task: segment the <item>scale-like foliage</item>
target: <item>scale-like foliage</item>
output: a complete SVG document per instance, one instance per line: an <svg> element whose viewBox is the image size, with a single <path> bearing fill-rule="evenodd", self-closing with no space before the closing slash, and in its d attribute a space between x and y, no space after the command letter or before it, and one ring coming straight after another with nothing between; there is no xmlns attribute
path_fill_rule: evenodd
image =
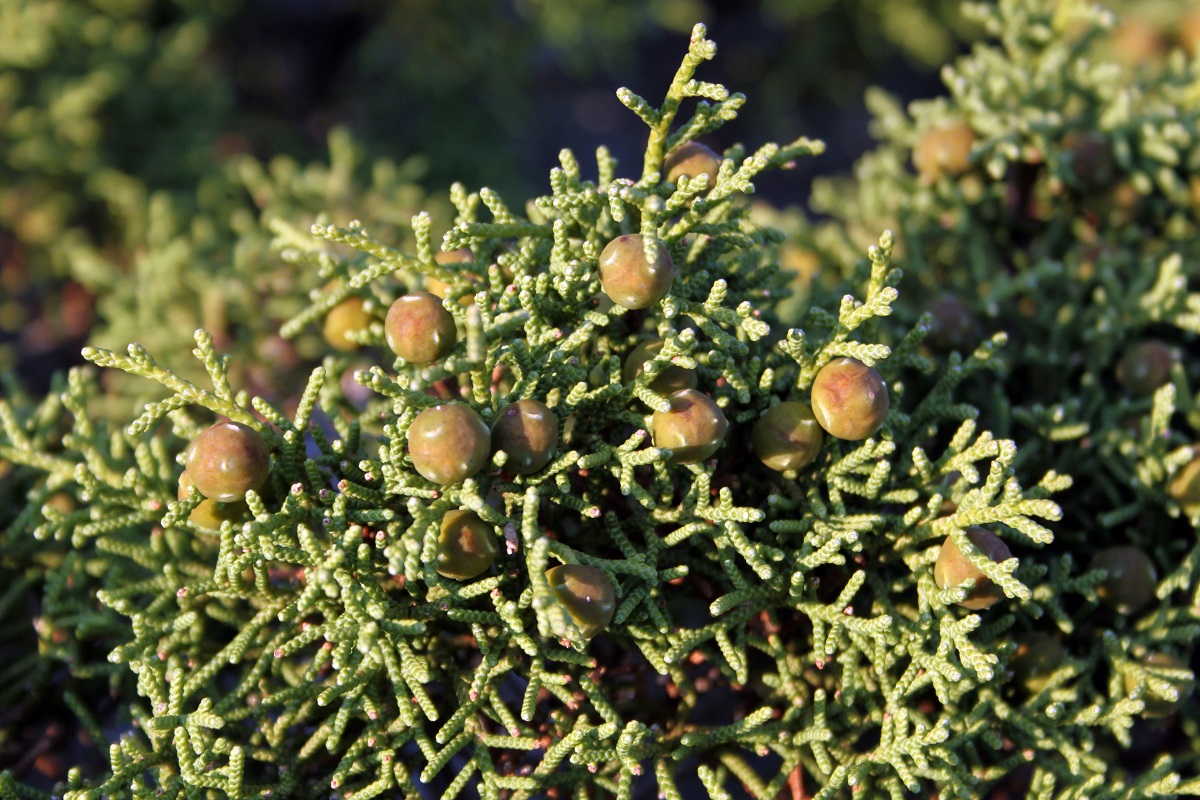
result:
<svg viewBox="0 0 1200 800"><path fill-rule="evenodd" d="M1034 234L1013 223L1002 192L1024 163L996 130L960 174L918 180L901 160L926 122L892 118L891 166L829 209L888 221L863 242L838 218L817 238L845 256L843 272L812 281L800 307L780 314L794 276L779 264L784 235L760 224L747 199L758 175L823 150L815 140L726 150L716 174L665 182L663 164L672 151L734 118L746 99L696 75L717 50L700 25L661 105L623 89L617 95L650 129L643 164L627 170L601 148L593 178L564 150L547 194L516 207L491 190L452 189L457 216L438 244L433 216L413 215L409 235L375 212L341 224L272 224L286 269L316 280L282 288L299 310L279 329L283 338L310 337L350 297L361 300L361 324L311 368L302 393L281 403L244 390L238 363L203 330L194 335L197 370L163 366L146 347L84 349L88 361L159 384L165 393L122 431L89 410L102 394L84 368L40 405L16 392L0 402L0 457L39 502L9 519L0 540L8 609L40 585L37 638L14 632L12 661L39 666L6 691L19 698L65 667L70 710L109 758L71 770L65 797L383 797L747 796L978 797L1007 780L1039 797L1148 797L1188 792L1195 764L1162 745L1153 764L1132 772L1110 755L1153 710L1185 695L1192 678L1184 660L1146 660L1150 650L1180 656L1196 633L1195 535L1177 514L1195 500L1168 486L1190 460L1179 418L1191 416L1185 361L1151 397L1103 402L1124 329L1189 330L1188 253L1159 252L1153 278L1119 272L1130 249L1094 262L1089 276L1061 268L1081 246L1078 230L1053 212ZM780 400L807 401L817 373L841 356L875 367L891 402L883 427L861 442L826 437L816 458L797 471L773 472L755 458L751 427ZM460 482L431 483L414 468L407 435L423 410L462 403L489 425L520 398L545 403L560 428L556 450L541 470L516 475L502 450ZM1060 389L1037 385L1033 350L1050 336L1049 311L1030 313L1028 326L982 325L969 346L942 353L936 319L918 312L930 286L958 286L974 314L999 320L1004 303L1035 295L1033 276L1061 289L1108 281L1113 302L1055 308L1082 360L1056 365ZM957 93L997 91L987 75L1050 89L1079 44L1041 2L1010 0L984 16L1008 49L981 49L958 66ZM199 495L177 491L187 443L219 417L255 428L271 450L271 476L215 529L202 524ZM654 441L655 419L675 405L651 386L668 366L688 370L730 424L712 457L682 464ZM459 332L447 356L420 366L394 357L385 337L385 311L403 293L436 289ZM649 262L668 252L675 272L666 295L643 310L626 310L604 296L597 261L610 240L640 233ZM1121 616L1096 602L1109 574L1086 566L1094 541L1130 541L1146 548L1165 577L1147 607ZM438 573L442 517L463 508L493 529L501 550L484 574L462 581ZM615 590L611 620L590 640L546 574L559 563L598 569ZM963 608L976 585L940 585L934 567L944 546L953 548L1004 596L990 609ZM1064 644L1063 658L1042 670L1021 660L1034 633ZM1015 557L994 562L969 543L975 525L1001 537ZM632 380L625 360L650 337L664 344ZM995 98L956 99L974 126ZM1110 96L1112 82L1067 83L1083 97ZM1015 255L990 276L995 305L984 303L982 267ZM0 797L37 796L8 776L0 776ZM1124 227L1092 221L1096 237L1124 243ZM116 709L95 689L105 681L123 699ZM1165 542L1132 520L1181 533Z"/></svg>

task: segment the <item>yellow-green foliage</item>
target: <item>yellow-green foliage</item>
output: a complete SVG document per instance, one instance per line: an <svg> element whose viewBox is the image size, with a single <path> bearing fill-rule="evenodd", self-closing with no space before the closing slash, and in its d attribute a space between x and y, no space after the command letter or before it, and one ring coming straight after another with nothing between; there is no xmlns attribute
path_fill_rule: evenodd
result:
<svg viewBox="0 0 1200 800"><path fill-rule="evenodd" d="M331 168L244 159L200 187L193 218L167 198L146 197L146 259L126 261L80 244L75 260L113 306L180 309L179 325L153 343L135 344L143 318L110 326L83 356L103 369L77 368L41 401L10 387L0 401L0 608L6 614L32 597L35 627L7 626L0 703L30 714L32 699L62 688L62 716L106 757L83 761L54 792L67 798L132 797L567 797L982 797L995 790L1044 798L1172 796L1200 792L1191 646L1200 614L1194 337L1200 332L1193 184L1200 175L1200 65L1178 52L1154 67L1122 68L1107 60L1114 17L1082 3L1006 0L967 8L988 39L944 70L949 96L905 107L878 93L870 101L883 142L846 181L817 188L818 225L750 203L756 179L824 151L819 141L728 147L715 176L666 182L662 165L674 150L734 119L748 99L704 78L717 49L699 24L661 103L621 88L616 96L649 129L641 164L561 152L546 193L520 204L492 189L451 188L452 211L429 213L406 168L377 164L368 183L348 139L333 137ZM878 369L890 402L882 426L857 442L825 435L815 459L780 473L757 460L752 426L781 400L808 403L820 369L844 356ZM556 449L540 469L518 473L500 449L446 482L432 483L415 470L408 436L422 411L456 403L490 426L519 399L545 404L559 427ZM194 514L205 497L178 491L187 443L220 417L256 428L271 450L271 476L214 530ZM653 382L668 367L688 370L728 424L708 458L679 459L655 437L656 417L678 408ZM457 327L453 349L429 364L408 364L386 345L386 311L403 293L436 287ZM606 296L598 264L609 241L637 233L649 264L673 263L665 297L628 311ZM438 572L445 515L472 512L500 546L485 572L459 581ZM547 571L570 564L613 593L612 615L569 605ZM1129 585L1102 548L1140 547L1155 573ZM350 299L364 324L329 344L321 335L327 315ZM139 384L140 416L112 409L114 374ZM944 584L950 560L996 587L982 604L973 583ZM41 797L22 776L0 773L0 798ZM650 338L663 343L639 375L624 362ZM1125 358L1133 342L1161 339L1158 361ZM218 223L243 191L262 212ZM979 527L1004 543L1013 558L982 553ZM163 285L147 289L122 282L130 264Z"/></svg>

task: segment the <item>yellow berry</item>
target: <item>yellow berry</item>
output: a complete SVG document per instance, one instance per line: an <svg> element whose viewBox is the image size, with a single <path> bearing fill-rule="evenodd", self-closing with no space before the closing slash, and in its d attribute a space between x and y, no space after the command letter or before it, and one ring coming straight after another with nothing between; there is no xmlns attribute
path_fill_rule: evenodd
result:
<svg viewBox="0 0 1200 800"><path fill-rule="evenodd" d="M361 297L353 296L346 299L332 308L325 317L323 328L323 335L327 342L336 349L345 352L353 352L361 346L348 338L347 334L352 331L356 332L366 330L375 319L364 310L365 301Z"/></svg>

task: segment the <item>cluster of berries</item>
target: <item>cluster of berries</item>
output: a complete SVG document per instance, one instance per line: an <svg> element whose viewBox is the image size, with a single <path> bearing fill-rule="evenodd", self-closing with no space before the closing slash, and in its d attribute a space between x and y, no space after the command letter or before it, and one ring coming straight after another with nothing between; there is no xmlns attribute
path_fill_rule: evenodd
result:
<svg viewBox="0 0 1200 800"><path fill-rule="evenodd" d="M500 408L490 425L466 402L445 402L420 411L407 429L406 443L413 470L439 487L458 484L476 475L501 452L504 471L525 477L543 470L558 452L560 422L551 408L539 400L526 397ZM882 427L890 405L887 387L876 369L849 357L828 362L815 377L808 402L793 399L772 406L755 424L750 436L753 452L768 468L783 472L798 470L816 460L826 435L847 440L863 440ZM203 529L218 529L223 521L245 518L245 492L263 485L269 468L268 451L257 433L245 426L223 422L198 437L188 452L188 468L181 480L180 498L186 497L192 483L204 499L189 519ZM668 399L667 407L654 410L648 425L655 446L669 451L671 464L695 464L712 457L724 443L730 423L714 398L698 389L696 370L660 361L646 387ZM411 291L392 302L381 327L388 347L407 364L424 366L446 359L459 344L458 325L449 308L451 285L430 278L424 291ZM596 264L602 291L615 304L630 311L653 308L668 295L677 275L670 251L662 241L637 234L617 236L604 247ZM467 508L448 511L441 521L437 570L447 579L470 580L488 571L499 551L495 527ZM546 581L585 639L610 622L615 606L615 588L600 568L567 563L548 570ZM348 353L358 349L362 333L378 321L361 296L345 299L325 315L324 338L336 349ZM691 143L677 149L663 166L669 182L714 181L723 162L705 146ZM632 386L664 348L665 340L653 338L642 341L625 359L621 377ZM461 250L436 255L442 266L475 261L471 251ZM456 301L469 306L476 299L467 294ZM209 476L222 475L219 487Z"/></svg>

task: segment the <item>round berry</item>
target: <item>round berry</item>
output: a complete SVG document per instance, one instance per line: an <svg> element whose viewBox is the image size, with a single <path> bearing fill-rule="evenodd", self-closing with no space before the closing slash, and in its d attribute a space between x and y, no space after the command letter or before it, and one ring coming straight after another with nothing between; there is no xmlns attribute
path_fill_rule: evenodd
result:
<svg viewBox="0 0 1200 800"><path fill-rule="evenodd" d="M58 491L47 497L42 504L43 508L48 507L53 509L59 513L64 515L73 513L77 508L76 500L71 494L65 491Z"/></svg>
<svg viewBox="0 0 1200 800"><path fill-rule="evenodd" d="M979 342L978 319L970 305L957 295L949 292L942 294L932 301L926 309L932 316L932 326L927 340L933 348L946 352L956 351L964 352L974 347Z"/></svg>
<svg viewBox="0 0 1200 800"><path fill-rule="evenodd" d="M475 258L471 250L466 248L461 248L448 252L439 252L434 255L434 260L441 265L473 263ZM436 278L430 277L425 280L426 290L440 298L445 299L450 289L448 283ZM459 298L458 303L463 306L469 306L474 304L474 297L470 293ZM463 273L469 282L478 283L476 276L469 273Z"/></svg>
<svg viewBox="0 0 1200 800"><path fill-rule="evenodd" d="M1060 667L1067 657L1067 651L1055 637L1041 632L1031 632L1019 638L1018 647L1011 663L1014 679L1032 694L1037 694L1045 688L1051 675Z"/></svg>
<svg viewBox="0 0 1200 800"><path fill-rule="evenodd" d="M362 331L369 327L374 318L364 310L365 301L360 297L355 296L347 298L332 308L327 314L324 321L323 334L327 342L336 349L345 352L353 352L361 346L348 338L347 334L352 331Z"/></svg>
<svg viewBox="0 0 1200 800"><path fill-rule="evenodd" d="M674 276L674 265L669 253L661 241L653 241L656 254L653 263L648 259L643 236L636 234L622 235L609 242L601 253L598 266L602 289L613 302L628 309L645 309L659 302L669 292Z"/></svg>
<svg viewBox="0 0 1200 800"><path fill-rule="evenodd" d="M1142 696L1145 705L1141 715L1146 718L1156 718L1168 716L1181 708L1191 693L1191 687L1181 681L1167 679L1176 693L1176 697L1172 698L1160 695L1147 687ZM1149 655L1142 661L1142 665L1153 673L1161 669L1176 670L1187 669L1187 665L1180 657L1160 652ZM1132 694L1139 684L1138 677L1126 671L1124 679L1126 694Z"/></svg>
<svg viewBox="0 0 1200 800"><path fill-rule="evenodd" d="M266 481L270 468L269 451L260 434L252 428L240 423L228 421L215 424L195 438L186 452L186 470L198 491L208 499L224 502L243 500L247 491L259 489Z"/></svg>
<svg viewBox="0 0 1200 800"><path fill-rule="evenodd" d="M1175 349L1162 341L1150 339L1136 343L1126 350L1116 367L1116 378L1133 396L1142 397L1151 395L1161 386L1169 381L1171 370L1178 357Z"/></svg>
<svg viewBox="0 0 1200 800"><path fill-rule="evenodd" d="M1200 8L1186 14L1176 25L1178 40L1189 56L1194 57L1200 54Z"/></svg>
<svg viewBox="0 0 1200 800"><path fill-rule="evenodd" d="M708 176L708 186L712 187L715 183L722 160L720 156L708 147L698 142L690 141L679 147L666 158L663 166L667 182L678 183L681 176L691 180L703 174Z"/></svg>
<svg viewBox="0 0 1200 800"><path fill-rule="evenodd" d="M551 568L545 575L557 603L568 615L583 639L590 639L610 623L615 612L616 600L614 587L607 574L598 568L574 564L564 564ZM573 638L568 630L556 630L554 634L568 638Z"/></svg>
<svg viewBox="0 0 1200 800"><path fill-rule="evenodd" d="M877 432L883 424L889 408L889 393L885 382L876 370L853 358L844 357L828 362L818 373L811 388L811 408L817 421L825 431L836 438L853 441L865 439Z"/></svg>
<svg viewBox="0 0 1200 800"><path fill-rule="evenodd" d="M694 389L686 389L668 396L670 408L667 412L655 411L652 418L652 430L655 447L671 449L670 463L679 464L697 463L713 455L722 444L728 428L728 422L719 406L707 395Z"/></svg>
<svg viewBox="0 0 1200 800"><path fill-rule="evenodd" d="M490 567L499 551L494 528L472 511L460 509L447 512L441 522L437 559L437 572L444 577L459 580L473 579L484 572Z"/></svg>
<svg viewBox="0 0 1200 800"><path fill-rule="evenodd" d="M1154 64L1161 61L1167 50L1167 43L1162 31L1158 26L1149 20L1135 17L1128 17L1112 30L1112 42L1117 60L1124 66L1131 69Z"/></svg>
<svg viewBox="0 0 1200 800"><path fill-rule="evenodd" d="M1117 165L1110 145L1106 137L1100 131L1072 131L1062 138L1062 147L1070 156L1070 165L1075 178L1084 188L1097 188L1110 183L1116 175Z"/></svg>
<svg viewBox="0 0 1200 800"><path fill-rule="evenodd" d="M943 175L954 177L964 173L970 168L970 155L975 142L975 134L971 127L963 122L949 127L932 129L925 132L915 146L912 157L914 165L923 183L929 185L937 182Z"/></svg>
<svg viewBox="0 0 1200 800"><path fill-rule="evenodd" d="M785 401L769 409L755 424L751 432L751 445L757 457L769 468L778 471L796 470L810 463L817 457L824 439L824 433L807 404L799 401Z"/></svg>
<svg viewBox="0 0 1200 800"><path fill-rule="evenodd" d="M696 371L672 364L668 364L660 369L657 375L647 388L665 396L685 389L694 389L697 384ZM626 358L622 372L623 383L630 384L644 371L646 363L654 358L663 349L664 339L654 338L642 342L635 347Z"/></svg>
<svg viewBox="0 0 1200 800"><path fill-rule="evenodd" d="M389 309L385 322L385 334L388 345L398 356L411 363L424 364L439 360L449 354L456 344L457 334L454 318L443 306L439 298L427 292L415 291L398 298Z"/></svg>
<svg viewBox="0 0 1200 800"><path fill-rule="evenodd" d="M509 456L504 468L519 475L528 475L539 471L548 463L555 452L558 444L558 421L552 410L542 402L532 399L522 399L503 408L492 425L491 436L491 452L502 450Z"/></svg>
<svg viewBox="0 0 1200 800"><path fill-rule="evenodd" d="M244 500L229 502L222 502L205 497L193 510L187 520L199 529L207 531L219 531L224 521L238 522L244 519L249 509ZM188 498L190 489L194 484L186 469L180 476L177 497L180 501Z"/></svg>
<svg viewBox="0 0 1200 800"><path fill-rule="evenodd" d="M454 403L434 406L419 413L408 429L407 440L410 457L417 472L431 482L443 485L458 483L480 471L487 462L490 452L490 433L486 424L474 410L463 404Z"/></svg>
<svg viewBox="0 0 1200 800"><path fill-rule="evenodd" d="M1141 549L1133 546L1119 546L1104 549L1096 553L1089 564L1089 571L1106 570L1107 576L1096 588L1096 594L1104 605L1119 614L1130 615L1140 610L1154 599L1157 582L1157 573L1152 561Z"/></svg>
<svg viewBox="0 0 1200 800"><path fill-rule="evenodd" d="M1167 494L1179 503L1185 513L1192 516L1200 512L1200 455L1194 457L1175 474L1167 485Z"/></svg>
<svg viewBox="0 0 1200 800"><path fill-rule="evenodd" d="M1005 597L1004 592L963 554L952 538L947 537L939 553L934 570L934 579L940 589L947 589L959 586L969 579L974 579L974 586L960 604L971 610L982 610L990 607ZM983 527L973 526L964 531L967 539L990 560L997 563L1005 561L1012 557L1009 547L996 535Z"/></svg>
<svg viewBox="0 0 1200 800"><path fill-rule="evenodd" d="M447 252L441 251L433 255L436 263L443 265L468 263L472 263L476 260L473 252L468 248L461 248Z"/></svg>

